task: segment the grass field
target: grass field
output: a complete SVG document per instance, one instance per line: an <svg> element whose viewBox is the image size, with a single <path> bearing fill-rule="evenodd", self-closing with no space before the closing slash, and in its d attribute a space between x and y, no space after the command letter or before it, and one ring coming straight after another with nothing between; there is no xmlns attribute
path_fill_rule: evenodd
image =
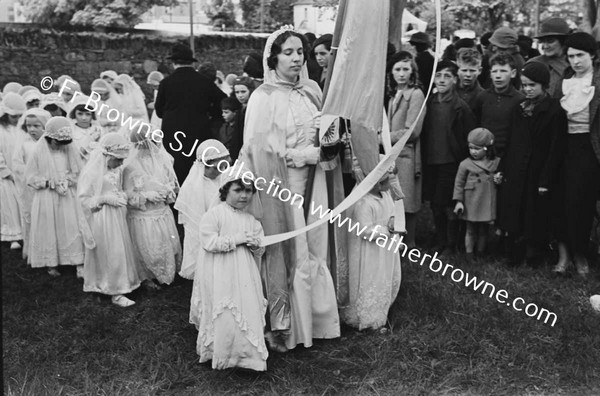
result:
<svg viewBox="0 0 600 396"><path fill-rule="evenodd" d="M341 339L317 341L311 349L298 348L284 355L272 353L268 361L268 372L259 374L242 370L212 371L209 364L199 364L195 353L196 329L187 322L192 282L180 279L173 285L157 292L138 290L132 294L137 305L126 309L113 306L107 297L82 292L82 281L76 279L74 269L66 269L60 278L51 278L44 270L27 268L19 253L11 251L2 243L3 349L4 395L180 395L239 394L243 395L310 394L320 395L335 394L424 395L428 394L507 395L600 395L600 314L593 312L589 304L589 295L600 293L597 263L587 281L577 277L568 279L552 277L549 267L537 269L526 267L510 269L496 260L462 263L458 256L447 261L506 290L514 297L518 296L556 313L558 318L554 327L525 315L420 266L403 259L403 281L400 293L390 312L388 332L360 332L343 327Z"/></svg>

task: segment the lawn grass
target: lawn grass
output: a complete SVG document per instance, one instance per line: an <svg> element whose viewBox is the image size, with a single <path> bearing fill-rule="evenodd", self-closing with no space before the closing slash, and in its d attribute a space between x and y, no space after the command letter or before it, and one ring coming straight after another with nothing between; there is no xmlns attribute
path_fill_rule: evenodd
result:
<svg viewBox="0 0 600 396"><path fill-rule="evenodd" d="M458 257L448 258L448 262L507 290L512 298L518 296L556 313L559 318L554 327L529 317L429 270L403 258L403 280L400 293L390 312L388 332L359 332L343 326L341 339L317 340L311 349L299 348L284 355L271 353L266 374L236 369L214 372L208 364L199 364L195 350L197 331L187 322L192 282L180 279L173 285L157 292L138 290L131 296L138 303L127 310L114 306L107 297L82 292L82 281L76 279L74 269L65 270L60 278L51 278L44 270L28 268L19 255L2 243L3 349L4 395L190 395L228 394L253 395L300 394L326 395L330 394L419 395L433 394L502 395L600 395L600 314L594 313L589 304L589 295L600 293L597 264L588 280L553 278L549 267L534 269L527 267L511 269L492 259L466 264Z"/></svg>

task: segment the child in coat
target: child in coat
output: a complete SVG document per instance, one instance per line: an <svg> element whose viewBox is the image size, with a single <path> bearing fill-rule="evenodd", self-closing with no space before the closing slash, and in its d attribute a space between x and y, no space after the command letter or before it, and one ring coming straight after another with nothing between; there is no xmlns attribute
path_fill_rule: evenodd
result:
<svg viewBox="0 0 600 396"><path fill-rule="evenodd" d="M265 317L267 302L264 297L259 270L260 258L266 248L259 246L264 234L261 223L245 210L256 190L254 184L245 184L243 179L236 179L227 172L221 179L219 197L222 202L208 211L204 216L199 230L201 243L191 302L190 322L195 324L199 331L196 348L201 363L212 360L212 369L224 369L232 367L238 367L260 371L265 371L268 354L264 338Z"/></svg>
<svg viewBox="0 0 600 396"><path fill-rule="evenodd" d="M220 169L225 169L225 166L216 166L221 161L231 161L229 152L222 143L214 139L208 139L199 145L196 151L196 160L182 186L174 206L179 212L178 221L184 226L183 259L181 266L180 276L187 279L193 280L196 267L200 242L198 231L200 226L200 219L208 210L219 203L218 192L219 187Z"/></svg>
<svg viewBox="0 0 600 396"><path fill-rule="evenodd" d="M454 213L467 222L465 241L465 248L468 260L472 260L476 247L478 255L484 253L486 246L489 226L496 219L496 188L495 183L500 182L499 177L496 173L500 159L495 158L493 147L494 137L490 131L484 128L476 128L469 133L468 138L470 158L461 161L455 180L453 198L455 202Z"/></svg>

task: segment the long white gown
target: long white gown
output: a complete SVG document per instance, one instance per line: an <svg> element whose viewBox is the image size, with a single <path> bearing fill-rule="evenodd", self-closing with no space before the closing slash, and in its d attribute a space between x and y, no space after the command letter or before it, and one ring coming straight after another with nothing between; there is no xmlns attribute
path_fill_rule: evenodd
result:
<svg viewBox="0 0 600 396"><path fill-rule="evenodd" d="M34 189L27 185L25 174L26 165L31 158L35 148L36 142L31 136L27 136L16 149L13 155L13 162L14 172L16 176L16 183L19 196L19 201L21 212L21 220L23 243L23 257L27 258L29 242L29 235L31 224L31 207L34 193Z"/></svg>
<svg viewBox="0 0 600 396"><path fill-rule="evenodd" d="M264 248L258 249L254 252L244 245L234 246L233 237L239 233L249 232L263 236L263 231L259 222L249 213L235 209L224 202L209 210L204 216L200 228L201 247L194 281L190 312L190 322L195 324L199 332L196 347L201 363L212 359L212 367L216 369L239 367L260 371L265 371L268 354L264 339L265 317L267 302L263 294L258 264Z"/></svg>
<svg viewBox="0 0 600 396"><path fill-rule="evenodd" d="M349 305L341 309L340 316L345 323L360 330L368 328L377 329L386 324L389 309L396 297L400 288L401 278L400 256L386 242L385 237L379 240L375 237L370 241L363 235L359 236L353 232L348 234L348 273L348 283ZM394 212L394 203L388 191L382 193L379 197L369 193L355 204L348 215L354 222L358 222L361 227L372 227L379 224L382 230L386 228L390 217Z"/></svg>
<svg viewBox="0 0 600 396"><path fill-rule="evenodd" d="M0 125L0 227L0 241L17 241L22 239L21 220L20 208L18 201L18 190L14 180L9 179L9 176L15 177L12 160L15 148L24 137L24 132L20 131L13 125L4 126Z"/></svg>
<svg viewBox="0 0 600 396"><path fill-rule="evenodd" d="M28 177L27 183L35 189L31 205L31 226L29 238L28 261L33 268L44 267L55 267L59 265L81 265L84 261L84 244L80 229L79 222L84 220L78 217L81 212L77 210L78 202L75 183L69 187L65 195L61 195L55 190L44 187L45 179L42 175L45 171L39 162L39 158L34 155L28 167L37 169L37 173ZM71 172L68 168L68 158L63 150L50 150L50 156L57 173L65 177Z"/></svg>
<svg viewBox="0 0 600 396"><path fill-rule="evenodd" d="M91 211L91 217L88 221L96 244L95 249L86 249L84 265L84 292L96 292L111 295L126 294L138 288L141 282L140 276L141 268L138 267L129 233L126 217L127 211L126 207L119 207L108 205L97 206L94 200L94 191L89 188L78 192L82 205ZM114 169L106 171L103 178L100 196L110 193L123 193L122 184L122 166Z"/></svg>

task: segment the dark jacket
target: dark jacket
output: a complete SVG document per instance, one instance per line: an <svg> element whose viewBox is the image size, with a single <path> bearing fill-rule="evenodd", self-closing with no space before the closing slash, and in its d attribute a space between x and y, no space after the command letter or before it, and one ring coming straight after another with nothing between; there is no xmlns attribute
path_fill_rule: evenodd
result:
<svg viewBox="0 0 600 396"><path fill-rule="evenodd" d="M430 82L432 78L433 74L434 56L428 51L418 52L415 58L415 62L417 66L422 90L426 93L429 88Z"/></svg>
<svg viewBox="0 0 600 396"><path fill-rule="evenodd" d="M474 114L466 103L455 92L451 100L453 111L451 120L451 133L447 140L450 142L450 149L454 157L456 164L468 157L468 144L467 139L468 133L476 127L476 120ZM422 151L426 149L431 132L426 130L425 126L435 124L435 120L429 120L430 114L428 111L425 117L423 130L421 136L421 145ZM428 107L433 99L438 93L430 96L427 103ZM422 158L425 163L427 159L427 154L423 153Z"/></svg>
<svg viewBox="0 0 600 396"><path fill-rule="evenodd" d="M504 175L504 181L500 186L500 209L498 215L498 223L503 230L525 236L529 240L543 240L547 237L552 215L552 199L558 192L558 185L560 170L565 153L567 125L566 115L558 100L548 96L534 108L531 117L524 116L520 105L515 109L511 122L511 131L505 158L503 158L499 169ZM538 187L544 187L550 191L544 196L538 195Z"/></svg>
<svg viewBox="0 0 600 396"><path fill-rule="evenodd" d="M590 140L597 159L600 163L600 62L596 61L594 64L594 68L592 84L595 88L594 95L589 105L590 115ZM566 79L574 76L574 71L570 67L565 70L564 78ZM562 90L562 81L558 87L558 91L557 96L561 99L563 95Z"/></svg>
<svg viewBox="0 0 600 396"><path fill-rule="evenodd" d="M203 77L190 67L183 67L177 69L160 83L155 103L155 109L158 116L162 118L162 124L161 128L164 134L164 146L175 158L174 166L180 183L182 183L195 159L194 147L205 140L213 137L212 126L213 121L219 122L221 118L220 101L226 96L214 83ZM174 136L179 131L183 132Z"/></svg>

